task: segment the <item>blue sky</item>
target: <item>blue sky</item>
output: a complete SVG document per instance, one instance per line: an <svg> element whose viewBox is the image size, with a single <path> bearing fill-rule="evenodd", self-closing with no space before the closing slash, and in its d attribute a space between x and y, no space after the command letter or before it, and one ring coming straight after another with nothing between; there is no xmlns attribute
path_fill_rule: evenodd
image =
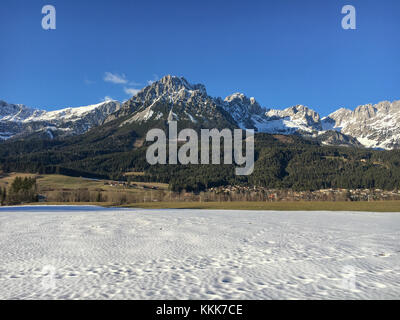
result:
<svg viewBox="0 0 400 320"><path fill-rule="evenodd" d="M65 0L2 0L0 13L0 100L51 110L69 106L77 106L98 103L107 96L122 101L130 97L135 90L144 87L148 82L168 74L183 76L191 82L205 84L210 95L224 97L236 91L254 97L264 106L270 108L283 108L298 104L304 104L325 115L340 107L354 108L361 104L400 99L400 0L284 0L242 1L228 0L177 1ZM348 3L357 9L357 30L343 30L341 8ZM56 30L42 30L42 7L48 3L56 7Z"/></svg>

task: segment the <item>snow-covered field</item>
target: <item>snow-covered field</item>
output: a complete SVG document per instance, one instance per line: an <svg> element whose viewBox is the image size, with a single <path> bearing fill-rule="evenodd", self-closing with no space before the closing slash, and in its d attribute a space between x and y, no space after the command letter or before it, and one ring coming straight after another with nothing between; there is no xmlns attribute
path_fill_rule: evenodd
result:
<svg viewBox="0 0 400 320"><path fill-rule="evenodd" d="M376 299L400 299L400 213L308 212L271 212L237 211L104 209L93 207L37 207L33 208L0 208L0 299L7 299L304 299Z"/></svg>

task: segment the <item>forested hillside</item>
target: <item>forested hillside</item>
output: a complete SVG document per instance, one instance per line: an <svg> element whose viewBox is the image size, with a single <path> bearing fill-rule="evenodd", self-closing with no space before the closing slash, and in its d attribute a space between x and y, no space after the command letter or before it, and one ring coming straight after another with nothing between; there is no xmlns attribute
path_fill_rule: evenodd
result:
<svg viewBox="0 0 400 320"><path fill-rule="evenodd" d="M145 158L147 144L134 127L117 130L115 124L111 123L94 129L84 135L56 140L30 140L5 142L0 145L0 168L5 172L57 173L75 176L98 177L124 180L124 172L135 171L144 172L144 175L135 176L135 180L169 183L172 190L200 191L212 187L228 185L244 185L299 190L314 190L324 188L377 188L389 190L400 188L400 151L382 151L344 147L322 146L316 142L294 135L280 135L256 134L255 145L255 171L249 176L235 176L234 171L235 165L162 165L150 166Z"/></svg>

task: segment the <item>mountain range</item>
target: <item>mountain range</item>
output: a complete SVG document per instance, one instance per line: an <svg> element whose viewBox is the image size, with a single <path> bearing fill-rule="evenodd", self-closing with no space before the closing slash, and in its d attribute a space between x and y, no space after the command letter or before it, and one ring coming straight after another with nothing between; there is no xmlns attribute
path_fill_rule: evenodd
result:
<svg viewBox="0 0 400 320"><path fill-rule="evenodd" d="M61 137L73 135L78 135L86 132L92 128L101 125L108 116L119 109L122 105L117 101L108 101L93 105L74 108L66 108L54 111L48 111L32 108L19 104L9 104L0 100L0 139L6 140L12 138L25 137L34 135L52 139L56 137Z"/></svg>
<svg viewBox="0 0 400 320"><path fill-rule="evenodd" d="M248 97L241 93L235 93L223 99L209 96L204 85L189 83L185 78L168 75L144 88L131 98L122 104L117 101L109 101L84 107L62 109L57 111L47 111L29 108L23 105L9 104L0 100L0 140L14 139L32 136L50 139L61 137L79 135L95 127L102 126L108 127L113 126L116 131L134 127L137 132L142 130L142 136L149 128L166 126L169 120L177 120L180 127L205 128L232 128L253 129L259 133L282 134L292 134L315 140L324 145L349 146L382 149L400 149L400 101L389 102L384 101L374 105L370 104L358 106L355 110L341 108L325 117L321 117L317 112L303 105L292 106L283 110L271 109L262 106L252 97Z"/></svg>

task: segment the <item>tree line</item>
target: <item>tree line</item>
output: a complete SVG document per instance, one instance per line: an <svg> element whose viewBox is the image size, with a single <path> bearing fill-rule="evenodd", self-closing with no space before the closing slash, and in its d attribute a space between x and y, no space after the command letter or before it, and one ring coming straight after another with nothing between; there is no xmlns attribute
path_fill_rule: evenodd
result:
<svg viewBox="0 0 400 320"><path fill-rule="evenodd" d="M145 174L134 178L139 181L168 183L172 191L179 192L184 191L202 192L210 188L230 185L253 186L274 189L289 189L297 191L315 190L330 188L361 189L375 189L392 190L400 188L400 150L384 151L346 147L322 146L317 143L295 135L282 137L268 134L255 134L255 168L253 174L246 176L235 176L233 165L149 165L146 160L146 144L137 148L132 146L136 135L127 131L114 136L111 129L103 128L102 132L94 131L82 136L70 138L60 141L21 141L0 143L0 167L5 172L52 173L116 180L126 180L124 173L130 171L141 171Z"/></svg>
<svg viewBox="0 0 400 320"><path fill-rule="evenodd" d="M37 190L37 184L35 178L27 177L24 178L20 177L16 177L11 184L8 191L6 187L0 189L0 199L1 205L13 205L27 203L36 202L40 199Z"/></svg>

